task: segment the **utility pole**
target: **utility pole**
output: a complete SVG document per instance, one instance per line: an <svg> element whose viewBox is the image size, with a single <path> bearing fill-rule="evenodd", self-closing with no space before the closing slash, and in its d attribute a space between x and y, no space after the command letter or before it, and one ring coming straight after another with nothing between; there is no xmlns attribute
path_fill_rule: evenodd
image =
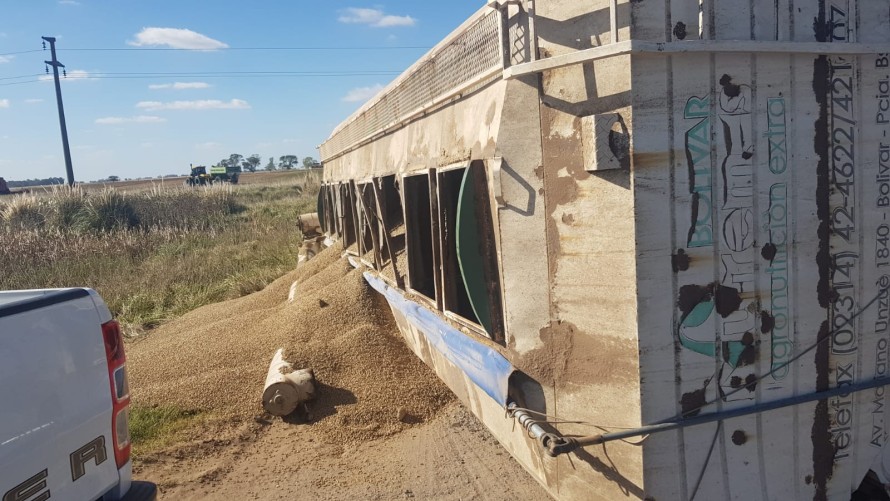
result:
<svg viewBox="0 0 890 501"><path fill-rule="evenodd" d="M44 41L44 51L45 49L45 42L49 42L50 46L52 60L44 63L53 67L55 86L60 124L68 185L73 187L74 183L74 177L69 145L67 129L62 99L59 72L59 67L63 68L63 73L65 66L57 60L55 45L56 39L53 37L41 37Z"/></svg>

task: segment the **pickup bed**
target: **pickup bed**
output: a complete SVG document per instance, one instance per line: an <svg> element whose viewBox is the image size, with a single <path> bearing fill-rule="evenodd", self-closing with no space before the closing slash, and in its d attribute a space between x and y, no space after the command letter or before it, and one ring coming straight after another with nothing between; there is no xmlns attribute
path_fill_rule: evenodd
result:
<svg viewBox="0 0 890 501"><path fill-rule="evenodd" d="M77 500L153 500L157 497L154 484L132 481L128 424L129 397L123 344L119 328L101 297L91 289L76 288L0 292L0 500L5 501L42 501L51 498Z"/></svg>

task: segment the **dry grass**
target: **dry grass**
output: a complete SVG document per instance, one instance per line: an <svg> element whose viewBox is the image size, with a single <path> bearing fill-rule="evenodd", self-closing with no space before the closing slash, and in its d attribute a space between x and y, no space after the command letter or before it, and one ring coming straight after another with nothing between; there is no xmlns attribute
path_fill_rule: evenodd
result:
<svg viewBox="0 0 890 501"><path fill-rule="evenodd" d="M239 186L254 186L258 185L265 186L280 184L292 185L297 184L304 184L309 179L320 177L321 172L317 170L310 171L299 169L291 170L271 171L243 172L239 178ZM119 191L134 192L156 189L167 189L184 187L186 176L161 179L149 179L112 182L105 183L101 182L79 185L88 192L100 191L109 187ZM37 187L29 189L33 192L50 191L53 187Z"/></svg>
<svg viewBox="0 0 890 501"><path fill-rule="evenodd" d="M44 193L4 198L0 207L0 289L17 289L83 286L97 289L132 336L202 305L255 292L295 266L300 237L294 226L298 214L313 211L319 182L314 178L300 177L301 183L282 183L275 186L225 186L193 189L156 187L138 192L125 192L109 189L93 192L77 188L57 188Z"/></svg>
<svg viewBox="0 0 890 501"><path fill-rule="evenodd" d="M228 185L219 185L211 187L190 189L181 187L167 188L156 187L138 192L121 191L111 188L91 192L79 187L55 187L42 194L34 193L7 198L5 205L0 205L0 225L12 230L109 231L123 229L138 229L147 230L173 228L192 229L204 229L223 222L226 216L239 212L245 208L236 199L236 193L243 193L243 197L254 199L249 192L262 188L249 188L239 191L236 187ZM292 185L288 194L301 194L303 188L299 185Z"/></svg>

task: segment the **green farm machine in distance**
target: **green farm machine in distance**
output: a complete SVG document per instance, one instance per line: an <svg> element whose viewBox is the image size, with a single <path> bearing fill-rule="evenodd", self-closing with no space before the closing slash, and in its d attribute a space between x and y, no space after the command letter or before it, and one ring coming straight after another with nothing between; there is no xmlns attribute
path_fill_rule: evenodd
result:
<svg viewBox="0 0 890 501"><path fill-rule="evenodd" d="M211 182L226 182L237 185L241 171L241 166L224 166L219 165L210 167Z"/></svg>
<svg viewBox="0 0 890 501"><path fill-rule="evenodd" d="M216 183L225 182L237 185L241 171L241 167L219 166L211 166L208 174L206 166L196 166L192 165L190 174L184 183L189 186L198 186Z"/></svg>

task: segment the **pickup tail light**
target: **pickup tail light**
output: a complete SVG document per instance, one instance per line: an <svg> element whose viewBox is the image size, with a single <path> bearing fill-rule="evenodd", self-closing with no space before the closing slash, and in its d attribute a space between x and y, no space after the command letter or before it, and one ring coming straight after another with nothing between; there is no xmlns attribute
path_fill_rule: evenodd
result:
<svg viewBox="0 0 890 501"><path fill-rule="evenodd" d="M123 341L118 322L112 320L102 325L102 329L108 366L109 378L113 407L112 420L112 433L115 459L118 468L123 467L130 459L131 447L128 424L130 398Z"/></svg>

